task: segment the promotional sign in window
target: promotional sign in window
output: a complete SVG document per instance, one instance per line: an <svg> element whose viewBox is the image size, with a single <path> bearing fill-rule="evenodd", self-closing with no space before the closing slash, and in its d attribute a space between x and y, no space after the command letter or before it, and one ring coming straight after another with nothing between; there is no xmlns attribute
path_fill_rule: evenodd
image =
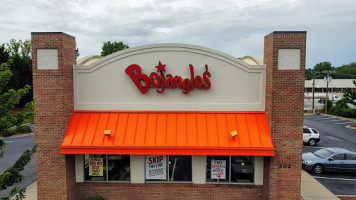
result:
<svg viewBox="0 0 356 200"><path fill-rule="evenodd" d="M226 177L226 160L211 160L211 179L225 179Z"/></svg>
<svg viewBox="0 0 356 200"><path fill-rule="evenodd" d="M145 162L146 164L146 180L154 179L157 180L166 180L166 162L167 164L166 156L164 155L147 155L146 158Z"/></svg>
<svg viewBox="0 0 356 200"><path fill-rule="evenodd" d="M89 176L103 176L103 158L96 158L93 157L89 158Z"/></svg>

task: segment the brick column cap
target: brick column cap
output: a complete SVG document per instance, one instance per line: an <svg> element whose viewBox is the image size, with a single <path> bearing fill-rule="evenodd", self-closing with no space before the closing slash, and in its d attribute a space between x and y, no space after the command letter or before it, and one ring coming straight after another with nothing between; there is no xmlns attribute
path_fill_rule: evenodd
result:
<svg viewBox="0 0 356 200"><path fill-rule="evenodd" d="M267 37L273 34L285 34L288 33L286 34L295 33L302 33L306 34L308 32L306 31L274 31L270 33L265 36L266 37Z"/></svg>
<svg viewBox="0 0 356 200"><path fill-rule="evenodd" d="M31 35L48 34L62 34L70 37L75 38L75 37L69 34L62 32L31 32Z"/></svg>

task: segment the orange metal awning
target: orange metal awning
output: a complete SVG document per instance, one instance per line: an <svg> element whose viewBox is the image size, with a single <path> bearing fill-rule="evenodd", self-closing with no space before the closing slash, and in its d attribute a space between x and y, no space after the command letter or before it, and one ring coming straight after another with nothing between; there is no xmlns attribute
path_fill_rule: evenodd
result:
<svg viewBox="0 0 356 200"><path fill-rule="evenodd" d="M108 154L175 155L235 155L258 156L274 156L274 148L272 143L270 131L265 112L246 112L182 111L74 111L66 131L63 143L60 147L61 154ZM111 130L111 136L104 135L104 130ZM236 131L238 135L234 137L230 136L232 131Z"/></svg>

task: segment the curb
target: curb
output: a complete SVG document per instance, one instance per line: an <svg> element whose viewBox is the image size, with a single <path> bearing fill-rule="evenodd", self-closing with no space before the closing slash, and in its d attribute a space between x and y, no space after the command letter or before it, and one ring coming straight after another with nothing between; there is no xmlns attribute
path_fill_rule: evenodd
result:
<svg viewBox="0 0 356 200"><path fill-rule="evenodd" d="M342 200L355 200L356 199L356 195L338 195L336 196Z"/></svg>
<svg viewBox="0 0 356 200"><path fill-rule="evenodd" d="M340 116L333 115L322 113L320 115L333 117L337 118L344 119L352 121L356 123L356 120L354 119L352 119Z"/></svg>
<svg viewBox="0 0 356 200"><path fill-rule="evenodd" d="M339 116L331 115L322 113L321 115L326 116L332 117L335 118L343 119L348 120L354 122L355 122L355 124L353 124L345 126L345 128L352 129L356 129L356 121L355 119L352 119Z"/></svg>
<svg viewBox="0 0 356 200"><path fill-rule="evenodd" d="M1 137L0 135L0 139L16 138L22 137L35 135L33 131L32 133L20 134L14 135L7 137Z"/></svg>
<svg viewBox="0 0 356 200"><path fill-rule="evenodd" d="M352 129L356 129L356 126L354 125L347 125L346 128Z"/></svg>

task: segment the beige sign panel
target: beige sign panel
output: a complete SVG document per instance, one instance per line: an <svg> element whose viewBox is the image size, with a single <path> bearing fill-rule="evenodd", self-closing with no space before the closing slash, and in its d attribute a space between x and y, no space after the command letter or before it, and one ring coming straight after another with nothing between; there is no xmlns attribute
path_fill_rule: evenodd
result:
<svg viewBox="0 0 356 200"><path fill-rule="evenodd" d="M148 45L124 50L105 57L89 65L83 66L79 65L74 67L75 107L76 110L175 110L196 111L200 110L207 111L264 111L265 99L265 66L261 65L250 65L244 62L239 59L217 51L193 45L173 44L159 44L155 45ZM191 79L191 70L190 65L193 66L195 76L199 75L202 77L208 66L208 70L211 75L209 78L211 85L210 89L200 89L196 87L187 94L182 93L184 90L180 88L167 88L161 93L156 92L161 88L150 87L146 93L142 94L131 78L125 71L129 66L134 64L140 66L142 74L146 74L149 77L152 72L160 74L155 66L159 66L159 62L165 66L165 70L164 75L181 76L183 80L186 78Z"/></svg>

